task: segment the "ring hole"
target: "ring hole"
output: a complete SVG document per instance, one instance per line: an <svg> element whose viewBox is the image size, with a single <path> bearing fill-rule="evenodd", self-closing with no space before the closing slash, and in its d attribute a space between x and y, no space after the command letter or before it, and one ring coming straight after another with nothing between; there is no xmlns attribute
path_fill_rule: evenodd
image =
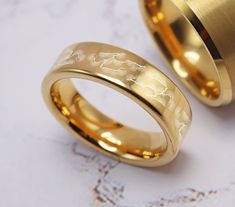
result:
<svg viewBox="0 0 235 207"><path fill-rule="evenodd" d="M120 93L115 90L105 86L91 81L79 79L73 79L73 83L81 95L90 103L97 109L109 117L117 121L118 122L136 129L144 130L145 131L154 132L161 131L161 129L154 119L142 108L132 100Z"/></svg>
<svg viewBox="0 0 235 207"><path fill-rule="evenodd" d="M63 117L66 117L66 126L68 125L72 130L86 141L108 153L115 154L126 160L135 160L158 159L166 150L167 146L166 137L161 129L159 133L160 128L150 115L146 117L147 112L140 108L137 104L133 104L128 98L107 87L85 80L74 81L76 86L76 88L70 79L62 79L54 84L51 90L51 97L53 102ZM145 130L136 129L122 123L127 123L135 127L144 128ZM118 121L107 116L109 113L111 117L115 117ZM94 102L96 107L100 109L99 111L93 106ZM146 131L146 128L150 130L154 130L154 132ZM83 97L84 95L89 101L89 102Z"/></svg>

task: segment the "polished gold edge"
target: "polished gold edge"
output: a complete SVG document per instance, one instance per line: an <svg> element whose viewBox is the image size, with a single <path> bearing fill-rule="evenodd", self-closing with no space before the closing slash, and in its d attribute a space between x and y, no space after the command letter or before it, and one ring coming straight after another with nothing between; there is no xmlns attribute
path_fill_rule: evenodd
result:
<svg viewBox="0 0 235 207"><path fill-rule="evenodd" d="M178 153L182 140L191 124L191 109L186 99L177 86L155 67L136 55L120 48L100 43L82 43L73 45L65 49L51 70L45 78L42 85L43 96L48 107L61 124L81 140L102 153L127 163L139 166L154 167L164 165L168 163L174 159ZM76 91L69 79L73 78L84 79L100 83L116 90L130 98L148 112L156 121L162 129L163 133L145 132L125 126L111 119L95 109Z"/></svg>
<svg viewBox="0 0 235 207"><path fill-rule="evenodd" d="M223 54L221 56L221 45L219 51L217 47L218 40L218 36L216 42L212 32L207 31L208 26L208 21L206 25L207 27L205 27L203 22L199 19L205 19L202 12L201 14L197 9L198 5L202 4L202 1L198 1L190 0L187 1L183 0L170 0L179 10L182 16L191 24L193 28L198 34L201 38L201 40L205 46L207 50L209 55L210 55L216 70L218 76L221 89L220 96L215 100L211 100L204 97L195 90L192 87L191 83L181 78L177 75L177 76L186 86L192 93L194 95L201 101L206 104L215 107L230 104L234 98L235 88L235 83L234 85L235 80L231 80L233 73L229 73L232 71L233 65L235 66L234 60L232 65L232 60L224 62L229 58L227 58L228 54L223 50ZM140 0L140 6L142 14L145 20L145 22L154 40L157 44L159 46L154 36L155 29L153 25L152 26L152 21L147 11L146 6L146 2L154 2L151 0ZM172 66L168 60L163 51L161 47L160 48L164 58L171 68ZM205 41L204 37L206 31L207 40ZM233 56L234 50L230 52ZM210 22L211 24L214 22ZM157 2L156 0L153 1Z"/></svg>

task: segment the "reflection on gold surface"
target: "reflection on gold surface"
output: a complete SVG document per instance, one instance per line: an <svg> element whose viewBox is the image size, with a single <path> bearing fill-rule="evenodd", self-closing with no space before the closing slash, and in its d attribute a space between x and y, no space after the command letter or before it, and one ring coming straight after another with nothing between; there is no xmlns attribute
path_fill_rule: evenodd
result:
<svg viewBox="0 0 235 207"><path fill-rule="evenodd" d="M178 59L174 59L172 62L172 64L177 74L182 78L188 78L189 76L189 74L186 68L183 67L181 63Z"/></svg>
<svg viewBox="0 0 235 207"><path fill-rule="evenodd" d="M119 145L119 146L123 143L115 137L114 136L111 132L105 132L101 134L101 136L111 143L116 144L114 145Z"/></svg>
<svg viewBox="0 0 235 207"><path fill-rule="evenodd" d="M117 148L110 145L103 141L99 140L98 139L98 144L104 149L107 151L112 152L114 153L118 151L118 149Z"/></svg>
<svg viewBox="0 0 235 207"><path fill-rule="evenodd" d="M190 63L195 65L196 64L197 64L200 58L200 56L197 52L191 51L186 51L184 54L185 57Z"/></svg>
<svg viewBox="0 0 235 207"><path fill-rule="evenodd" d="M162 42L172 57L171 63L175 71L179 76L180 78L185 79L192 82L198 89L201 95L210 99L217 99L220 95L220 89L219 85L217 81L208 79L205 75L200 72L196 66L201 56L202 55L195 51L185 51L180 42L175 34L175 32L170 25L167 20L164 13L161 8L163 1L157 0L145 0L146 8L147 11L151 17L152 23L156 26L155 30L158 34ZM203 67L207 67L206 65Z"/></svg>

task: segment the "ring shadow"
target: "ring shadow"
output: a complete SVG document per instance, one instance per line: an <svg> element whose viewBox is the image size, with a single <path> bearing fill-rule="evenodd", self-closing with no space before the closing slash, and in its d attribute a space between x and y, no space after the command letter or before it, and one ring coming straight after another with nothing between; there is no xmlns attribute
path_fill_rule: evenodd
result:
<svg viewBox="0 0 235 207"><path fill-rule="evenodd" d="M170 163L166 165L160 167L154 168L149 168L148 170L158 173L163 174L169 174L173 176L182 176L183 172L184 172L188 171L185 169L188 169L193 165L191 156L189 153L182 150L181 150L176 158Z"/></svg>
<svg viewBox="0 0 235 207"><path fill-rule="evenodd" d="M223 121L230 122L234 122L235 124L235 102L234 102L229 105L218 108L214 108L208 107L210 112L214 113L217 117Z"/></svg>

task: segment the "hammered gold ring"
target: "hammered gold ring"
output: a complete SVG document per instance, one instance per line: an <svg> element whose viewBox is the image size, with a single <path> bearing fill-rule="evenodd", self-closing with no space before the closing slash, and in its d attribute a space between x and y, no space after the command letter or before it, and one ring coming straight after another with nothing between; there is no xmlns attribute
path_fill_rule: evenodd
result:
<svg viewBox="0 0 235 207"><path fill-rule="evenodd" d="M175 158L178 153L183 138L191 123L191 109L186 99L177 86L155 67L136 55L127 51L110 45L98 43L79 43L68 47L63 52L43 81L42 88L44 98L47 105L50 110L63 126L69 130L73 135L106 155L124 162L138 166L153 167L164 165L168 163ZM108 117L96 109L86 101L73 85L71 81L72 78L96 82L111 88L125 95L144 109L160 126L162 132L150 132L132 128L124 125Z"/></svg>
<svg viewBox="0 0 235 207"><path fill-rule="evenodd" d="M142 13L150 32L170 66L180 79L195 96L204 103L211 106L220 106L228 104L235 99L235 0L140 0L141 4Z"/></svg>

